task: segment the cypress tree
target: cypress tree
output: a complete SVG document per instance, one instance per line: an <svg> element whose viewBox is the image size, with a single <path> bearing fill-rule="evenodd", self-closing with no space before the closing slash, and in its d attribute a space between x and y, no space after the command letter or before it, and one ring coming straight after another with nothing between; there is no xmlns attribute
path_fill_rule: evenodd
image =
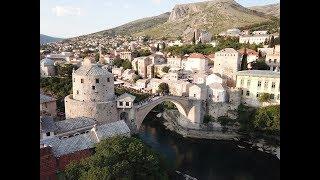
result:
<svg viewBox="0 0 320 180"><path fill-rule="evenodd" d="M195 36L195 31L192 39L193 44L195 44L196 41Z"/></svg>
<svg viewBox="0 0 320 180"><path fill-rule="evenodd" d="M244 53L242 59L241 66L241 70L247 70L247 51L245 46Z"/></svg>
<svg viewBox="0 0 320 180"><path fill-rule="evenodd" d="M267 47L271 48L275 47L274 36L271 36L270 43L269 41L269 46Z"/></svg>

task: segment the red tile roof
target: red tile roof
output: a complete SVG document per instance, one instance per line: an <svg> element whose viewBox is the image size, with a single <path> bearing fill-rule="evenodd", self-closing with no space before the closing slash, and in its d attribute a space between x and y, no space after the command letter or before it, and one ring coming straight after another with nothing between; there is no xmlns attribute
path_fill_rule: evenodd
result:
<svg viewBox="0 0 320 180"><path fill-rule="evenodd" d="M203 54L199 53L194 53L190 54L189 58L198 58L205 59L205 56Z"/></svg>
<svg viewBox="0 0 320 180"><path fill-rule="evenodd" d="M213 53L208 55L207 54L207 58L213 59L214 57L215 59L215 54Z"/></svg>
<svg viewBox="0 0 320 180"><path fill-rule="evenodd" d="M248 49L246 49L247 55L258 55L258 52L255 51L251 49L246 48ZM243 55L244 53L244 48L242 48L238 50L239 53Z"/></svg>

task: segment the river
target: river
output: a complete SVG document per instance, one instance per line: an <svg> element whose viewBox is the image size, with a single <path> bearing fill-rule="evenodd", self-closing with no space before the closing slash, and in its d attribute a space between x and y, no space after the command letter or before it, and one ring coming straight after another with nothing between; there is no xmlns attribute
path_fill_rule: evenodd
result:
<svg viewBox="0 0 320 180"><path fill-rule="evenodd" d="M178 171L182 173L187 174L200 180L276 180L280 179L280 161L276 156L248 148L239 148L237 142L216 140L205 140L185 138L175 133L165 129L164 125L162 124L163 118L157 118L154 113L149 113L141 127L138 135L142 140L165 158L171 170Z"/></svg>

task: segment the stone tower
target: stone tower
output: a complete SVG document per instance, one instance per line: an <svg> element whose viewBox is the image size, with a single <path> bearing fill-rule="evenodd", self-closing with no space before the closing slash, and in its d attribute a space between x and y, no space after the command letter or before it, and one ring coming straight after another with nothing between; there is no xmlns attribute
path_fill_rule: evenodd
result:
<svg viewBox="0 0 320 180"><path fill-rule="evenodd" d="M72 74L73 82L73 97L75 100L89 102L87 101L96 102L101 102L110 101L114 100L114 83L113 74L93 63L90 58L85 58L82 66L78 69Z"/></svg>
<svg viewBox="0 0 320 180"><path fill-rule="evenodd" d="M73 93L65 98L65 110L66 118L85 117L93 118L99 122L97 123L104 123L113 122L118 120L118 115L115 98L114 87L114 83L113 74L104 69L100 67L95 63L93 58L85 58L82 66L78 69L72 73Z"/></svg>

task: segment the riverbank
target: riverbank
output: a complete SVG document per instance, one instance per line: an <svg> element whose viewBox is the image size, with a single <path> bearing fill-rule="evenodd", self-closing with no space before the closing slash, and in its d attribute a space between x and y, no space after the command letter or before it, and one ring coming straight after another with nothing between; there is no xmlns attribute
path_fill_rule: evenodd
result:
<svg viewBox="0 0 320 180"><path fill-rule="evenodd" d="M280 145L276 142L269 141L261 138L261 139L254 138L250 136L238 133L237 129L233 129L223 130L223 128L212 129L208 130L199 126L198 128L194 128L181 118L179 113L174 110L165 110L162 114L164 120L163 124L165 127L167 129L181 135L186 138L207 139L219 140L236 141L241 145L237 146L240 148L246 148L255 149L264 152L276 155L280 160ZM187 123L182 126L183 123Z"/></svg>

